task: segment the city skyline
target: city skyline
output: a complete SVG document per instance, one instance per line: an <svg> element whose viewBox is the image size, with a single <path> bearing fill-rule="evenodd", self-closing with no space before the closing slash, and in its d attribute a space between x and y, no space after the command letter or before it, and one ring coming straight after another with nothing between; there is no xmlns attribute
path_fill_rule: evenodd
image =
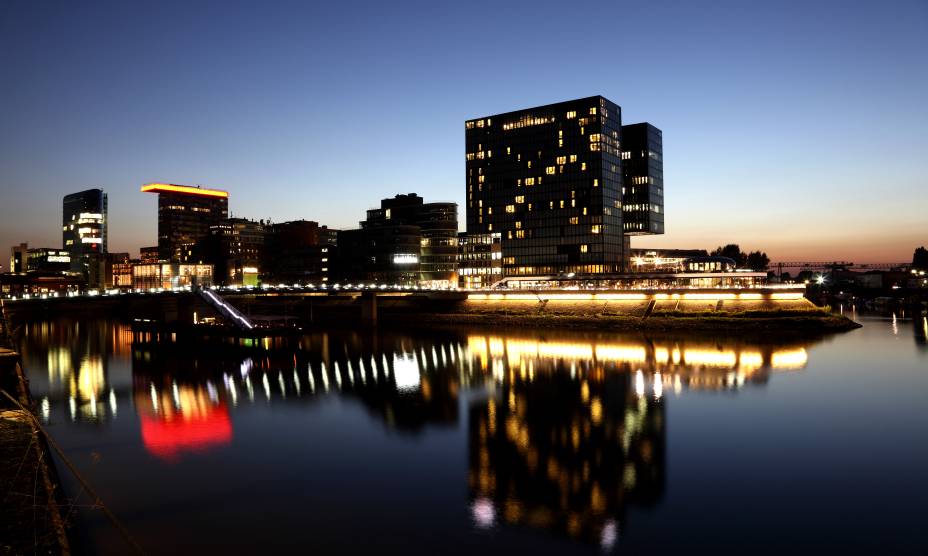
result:
<svg viewBox="0 0 928 556"><path fill-rule="evenodd" d="M589 6L596 15L624 20L622 34L609 40L587 36L583 29L562 29L545 5L523 14L514 7L501 8L483 22L480 5L453 12L407 5L355 23L348 7L319 9L284 5L252 22L250 9L230 7L214 23L212 6L163 5L129 13L114 5L88 8L9 5L0 15L1 67L16 85L0 93L8 118L0 134L0 186L6 194L0 210L0 240L6 246L60 247L60 203L65 194L102 187L110 199L110 251L130 251L157 243L157 201L137 190L147 182L196 184L230 191L230 215L280 222L307 218L335 228L351 228L379 199L413 191L429 199L464 204L464 122L476 116L603 94L623 107L627 122L648 120L665 131L666 234L632 240L632 248L712 248L728 242L766 251L773 260L850 260L858 262L905 262L922 243L928 206L921 158L928 145L919 133L928 121L928 111L919 97L928 80L919 52L925 52L928 10L916 2L898 2L894 11L863 4L790 4L747 14L722 3L709 8L661 5L649 8ZM586 48L615 51L615 71L579 54ZM156 46L134 37L151 29L166 29L170 39ZM410 39L410 16L422 13L435 20ZM50 34L71 45L67 51L51 49L41 38ZM525 37L562 35L565 48ZM477 36L486 39L486 56L466 47ZM500 33L517 19L517 31Z"/></svg>

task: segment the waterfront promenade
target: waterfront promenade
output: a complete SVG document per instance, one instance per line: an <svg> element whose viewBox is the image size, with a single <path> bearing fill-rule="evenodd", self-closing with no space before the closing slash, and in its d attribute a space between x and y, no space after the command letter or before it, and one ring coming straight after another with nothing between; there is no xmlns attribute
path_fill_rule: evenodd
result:
<svg viewBox="0 0 928 556"><path fill-rule="evenodd" d="M31 414L20 408L32 406L28 386L20 364L20 358L12 343L4 310L0 319L0 387L3 391L0 395L0 551L4 554L71 554L65 531L64 520L57 499L57 481L46 443L42 438Z"/></svg>

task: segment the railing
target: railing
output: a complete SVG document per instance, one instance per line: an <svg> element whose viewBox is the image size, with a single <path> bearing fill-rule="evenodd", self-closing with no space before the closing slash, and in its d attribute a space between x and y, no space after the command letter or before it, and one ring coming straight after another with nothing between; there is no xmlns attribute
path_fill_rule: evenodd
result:
<svg viewBox="0 0 928 556"><path fill-rule="evenodd" d="M230 321L238 328L244 330L250 330L255 327L251 320L230 304L226 303L220 296L207 289L197 289L197 293L212 307L218 311L221 315Z"/></svg>

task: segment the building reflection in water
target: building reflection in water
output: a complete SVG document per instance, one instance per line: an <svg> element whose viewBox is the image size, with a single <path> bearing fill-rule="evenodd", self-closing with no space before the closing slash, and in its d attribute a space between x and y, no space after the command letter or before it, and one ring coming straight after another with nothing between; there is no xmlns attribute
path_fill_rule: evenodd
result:
<svg viewBox="0 0 928 556"><path fill-rule="evenodd" d="M613 338L557 340L512 336L468 336L468 353L493 390L488 400L471 405L469 434L470 450L468 479L473 523L480 529L504 525L544 529L612 549L619 540L628 505L646 506L657 502L664 492L665 393L669 388L678 394L685 389L735 390L747 384L765 384L772 372L803 368L808 356L803 345L763 346L666 338L617 341Z"/></svg>
<svg viewBox="0 0 928 556"><path fill-rule="evenodd" d="M104 321L63 319L58 321L29 323L24 326L21 344L25 367L29 369L45 367L47 371L47 384L38 385L45 391L46 395L37 400L41 418L48 422L51 416L52 405L66 404L65 414L69 420L90 423L101 423L112 419L118 410L118 396L109 380L109 364L113 362L127 362L130 355L133 335L129 325L115 324ZM31 381L35 384L38 377L32 376Z"/></svg>
<svg viewBox="0 0 928 556"><path fill-rule="evenodd" d="M121 325L43 324L27 329L26 350L47 362L49 385L40 407L47 417L62 403L73 421L101 423L117 417L118 399L132 402L125 408L139 414L141 444L154 456L168 464L229 445L235 439L230 413L259 405L323 403L331 395L356 402L389 431L418 435L429 427L460 427L462 407L467 410L469 512L475 528L490 529L507 526L543 530L611 549L620 542L628 508L654 504L662 498L665 479L665 404L693 389L736 392L742 388L765 385L773 373L803 369L808 359L805 343L756 343L734 340L693 339L687 336L633 336L574 334L465 334L433 331L426 335L351 333L318 333L296 338L181 341L174 335L132 330ZM124 387L114 386L107 366L124 359L131 364Z"/></svg>

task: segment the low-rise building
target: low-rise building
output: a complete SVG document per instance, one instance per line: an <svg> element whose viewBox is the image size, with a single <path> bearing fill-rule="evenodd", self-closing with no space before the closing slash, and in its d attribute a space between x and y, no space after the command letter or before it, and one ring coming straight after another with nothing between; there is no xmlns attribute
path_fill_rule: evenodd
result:
<svg viewBox="0 0 928 556"><path fill-rule="evenodd" d="M190 286L207 286L212 285L213 269L212 265L206 264L160 263L142 263L132 266L132 287L136 289L156 289L160 288L167 289Z"/></svg>

